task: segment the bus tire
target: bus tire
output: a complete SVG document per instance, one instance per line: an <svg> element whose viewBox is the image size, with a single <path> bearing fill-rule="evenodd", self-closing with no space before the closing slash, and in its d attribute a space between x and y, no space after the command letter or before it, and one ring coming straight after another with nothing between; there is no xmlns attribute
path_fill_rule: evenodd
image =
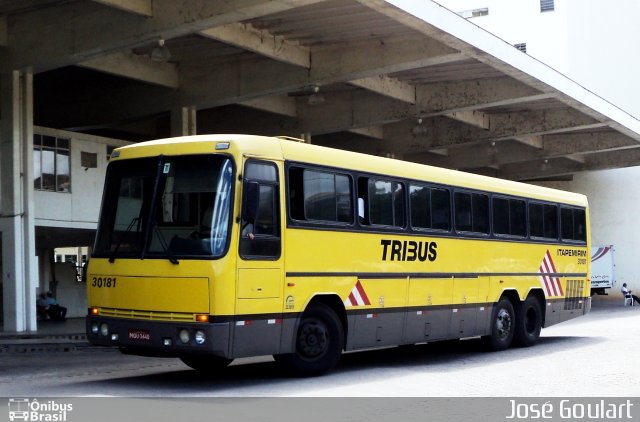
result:
<svg viewBox="0 0 640 422"><path fill-rule="evenodd" d="M318 302L311 304L303 314L297 330L294 353L277 355L274 356L275 360L284 365L296 375L307 376L319 375L328 371L334 367L340 359L344 342L344 329L336 313L327 305Z"/></svg>
<svg viewBox="0 0 640 422"><path fill-rule="evenodd" d="M529 295L526 300L518 305L516 312L514 343L519 346L524 347L529 347L536 344L540 336L542 325L542 312L540 304L538 300L534 295Z"/></svg>
<svg viewBox="0 0 640 422"><path fill-rule="evenodd" d="M189 356L181 356L180 359L181 361L191 368L201 372L207 373L211 373L219 370L229 365L234 359L230 359L217 356L207 355L191 355Z"/></svg>
<svg viewBox="0 0 640 422"><path fill-rule="evenodd" d="M489 349L494 351L505 350L511 345L514 336L515 326L515 314L513 306L511 302L508 298L501 298L499 302L494 306L491 319L490 334L481 338Z"/></svg>

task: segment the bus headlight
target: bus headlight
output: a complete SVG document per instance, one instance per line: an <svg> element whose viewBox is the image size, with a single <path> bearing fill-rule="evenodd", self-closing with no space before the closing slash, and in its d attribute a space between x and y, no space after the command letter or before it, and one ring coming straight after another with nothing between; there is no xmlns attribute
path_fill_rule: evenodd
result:
<svg viewBox="0 0 640 422"><path fill-rule="evenodd" d="M188 330L184 329L182 329L179 333L179 338L182 343L185 344L189 343L190 339L190 335Z"/></svg>
<svg viewBox="0 0 640 422"><path fill-rule="evenodd" d="M102 323L100 326L100 331L103 336L108 336L109 332L109 328L107 324L106 323Z"/></svg>
<svg viewBox="0 0 640 422"><path fill-rule="evenodd" d="M92 323L91 328L91 333L97 335L99 332L99 327L98 323Z"/></svg>
<svg viewBox="0 0 640 422"><path fill-rule="evenodd" d="M199 330L197 331L196 331L194 339L197 344L200 345L205 343L206 337L204 332L200 330Z"/></svg>

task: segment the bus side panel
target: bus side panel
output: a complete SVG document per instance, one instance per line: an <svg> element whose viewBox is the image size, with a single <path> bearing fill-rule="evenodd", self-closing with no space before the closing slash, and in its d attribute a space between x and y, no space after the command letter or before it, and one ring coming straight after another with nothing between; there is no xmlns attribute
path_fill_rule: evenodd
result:
<svg viewBox="0 0 640 422"><path fill-rule="evenodd" d="M450 305L453 286L453 278L410 278L407 318L404 343L418 343L427 341L442 340L448 337L451 315L451 309Z"/></svg>

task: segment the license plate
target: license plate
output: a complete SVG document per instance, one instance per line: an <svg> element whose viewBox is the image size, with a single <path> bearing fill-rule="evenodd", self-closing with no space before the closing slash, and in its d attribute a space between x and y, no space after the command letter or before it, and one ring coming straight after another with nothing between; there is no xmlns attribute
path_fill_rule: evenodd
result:
<svg viewBox="0 0 640 422"><path fill-rule="evenodd" d="M128 336L129 340L132 341L145 342L150 341L150 333L148 330L134 329L129 329Z"/></svg>

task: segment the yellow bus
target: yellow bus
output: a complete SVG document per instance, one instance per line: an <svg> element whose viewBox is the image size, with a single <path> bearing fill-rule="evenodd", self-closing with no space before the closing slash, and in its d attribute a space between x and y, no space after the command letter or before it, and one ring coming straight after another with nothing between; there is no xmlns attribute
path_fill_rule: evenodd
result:
<svg viewBox="0 0 640 422"><path fill-rule="evenodd" d="M238 135L203 135L144 142L114 150L108 167L97 234L87 272L88 304L87 333L91 344L117 347L126 354L177 357L195 370L212 371L240 357L270 355L296 372L308 375L321 374L335 366L343 351L440 341L479 336L494 351L511 345L530 346L537 342L542 328L582 315L590 311L590 244L588 203L583 195L423 165L311 145L284 138Z"/></svg>

